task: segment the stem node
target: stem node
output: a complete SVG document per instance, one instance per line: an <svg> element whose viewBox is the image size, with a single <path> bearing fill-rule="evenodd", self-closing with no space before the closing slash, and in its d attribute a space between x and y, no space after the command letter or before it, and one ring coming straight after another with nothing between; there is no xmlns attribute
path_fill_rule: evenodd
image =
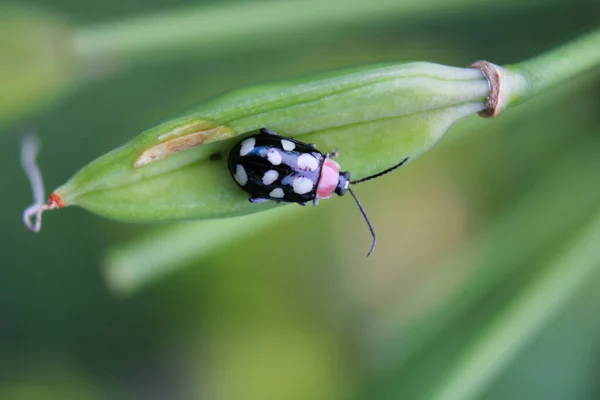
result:
<svg viewBox="0 0 600 400"><path fill-rule="evenodd" d="M489 95L486 101L486 108L478 113L480 116L488 118L498 116L504 108L503 106L507 103L504 100L504 87L503 83L504 79L504 69L494 64L487 61L480 60L472 64L471 67L482 71L488 82L489 86Z"/></svg>

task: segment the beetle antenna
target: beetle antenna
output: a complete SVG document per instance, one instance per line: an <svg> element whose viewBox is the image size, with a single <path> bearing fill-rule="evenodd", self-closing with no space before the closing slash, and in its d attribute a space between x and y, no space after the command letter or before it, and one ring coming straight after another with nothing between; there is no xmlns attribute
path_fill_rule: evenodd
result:
<svg viewBox="0 0 600 400"><path fill-rule="evenodd" d="M358 199L354 192L351 188L348 188L348 190L354 199L362 214L368 226L371 233L373 239L371 247L367 255L368 258L373 252L375 248L376 244L376 235L373 227L362 205Z"/></svg>
<svg viewBox="0 0 600 400"><path fill-rule="evenodd" d="M355 184L370 180L386 174L398 168L406 163L409 159L408 157L407 157L399 163L394 166L376 174L369 176L365 178L350 182L352 183L350 184Z"/></svg>

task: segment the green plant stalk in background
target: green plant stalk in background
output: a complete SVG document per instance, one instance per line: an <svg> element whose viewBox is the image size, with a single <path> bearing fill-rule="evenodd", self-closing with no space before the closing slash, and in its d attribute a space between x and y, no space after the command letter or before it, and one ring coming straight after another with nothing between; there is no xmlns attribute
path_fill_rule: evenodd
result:
<svg viewBox="0 0 600 400"><path fill-rule="evenodd" d="M290 1L268 1L229 3L192 7L78 28L75 35L75 52L80 63L93 64L115 61L119 63L130 60L161 58L166 54L176 55L221 53L233 48L263 46L265 41L286 41L314 30L334 32L345 26L360 26L391 18L408 22L416 16L430 13L436 10L453 10L461 6L467 9L481 7L489 11L491 7L498 9L523 6L530 7L534 2L523 3L517 0L498 2L491 1L461 0L450 3L444 0L435 0L416 2L385 0L372 3L360 0ZM534 3L547 4L548 0L538 0Z"/></svg>
<svg viewBox="0 0 600 400"><path fill-rule="evenodd" d="M110 250L106 257L104 269L107 281L111 289L118 293L127 295L187 265L194 260L208 252L217 251L242 237L254 235L262 229L284 219L294 216L298 208L282 207L268 212L223 220L214 220L171 225L138 238L133 242L127 242Z"/></svg>

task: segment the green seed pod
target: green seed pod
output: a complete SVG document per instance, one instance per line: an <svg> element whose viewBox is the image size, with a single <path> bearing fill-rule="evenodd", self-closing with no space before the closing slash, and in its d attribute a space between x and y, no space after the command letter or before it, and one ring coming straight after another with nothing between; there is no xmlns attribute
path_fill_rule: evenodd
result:
<svg viewBox="0 0 600 400"><path fill-rule="evenodd" d="M54 15L42 12L32 8L18 7L0 6L0 87L2 91L0 98L0 126L8 124L35 110L58 95L68 86L74 71L74 57L72 49L71 32L63 22Z"/></svg>
<svg viewBox="0 0 600 400"><path fill-rule="evenodd" d="M247 214L273 207L274 203L251 204L229 174L226 161L229 150L250 131L266 127L284 136L290 136L307 143L315 143L321 152L340 151L338 160L343 170L350 171L355 180L380 172L406 158L413 160L433 146L454 122L465 116L485 110L490 92L488 79L481 70L474 68L458 68L422 62L414 63L372 66L336 72L289 82L250 88L226 94L202 105L194 112L147 130L123 146L91 162L51 195L50 208L77 205L103 216L124 221L157 222L225 217ZM503 93L505 100L512 97ZM502 70L510 77L512 73Z"/></svg>

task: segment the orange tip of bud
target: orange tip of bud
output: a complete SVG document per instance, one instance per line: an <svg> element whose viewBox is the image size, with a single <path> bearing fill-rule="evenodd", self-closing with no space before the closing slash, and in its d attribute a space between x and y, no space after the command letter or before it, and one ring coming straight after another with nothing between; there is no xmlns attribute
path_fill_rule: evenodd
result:
<svg viewBox="0 0 600 400"><path fill-rule="evenodd" d="M48 205L49 209L63 208L64 207L64 203L61 197L57 193L53 193L49 195Z"/></svg>

